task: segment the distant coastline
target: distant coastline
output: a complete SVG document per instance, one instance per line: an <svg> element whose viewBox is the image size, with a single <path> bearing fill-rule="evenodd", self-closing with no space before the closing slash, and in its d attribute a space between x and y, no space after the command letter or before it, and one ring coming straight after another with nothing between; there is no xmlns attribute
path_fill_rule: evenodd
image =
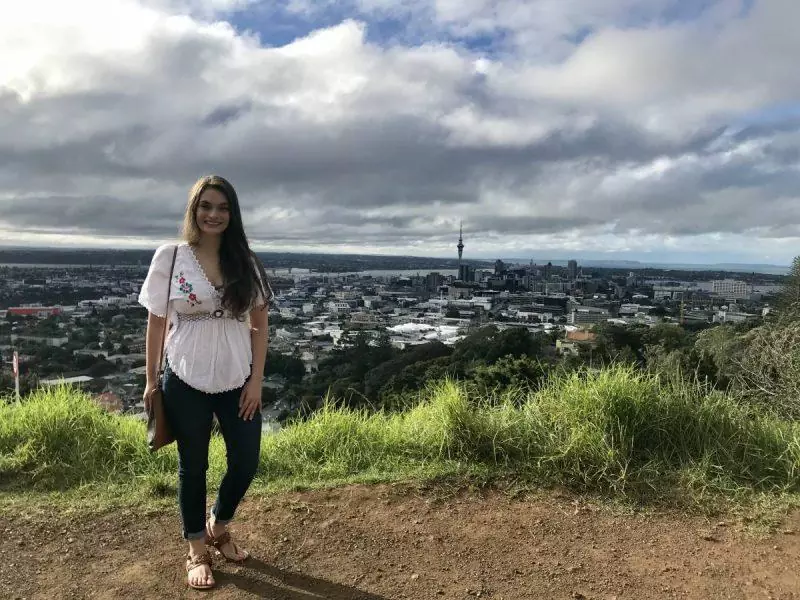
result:
<svg viewBox="0 0 800 600"><path fill-rule="evenodd" d="M698 265L658 264L654 263L648 264L632 265L628 263L598 262L586 261L580 266L608 269L628 269L636 271L648 270L663 271L680 271L726 273L754 273L766 275L788 275L790 268L773 265ZM295 268L291 272L303 277L334 275L340 276L349 275L368 275L373 277L426 275L432 272L437 272L444 276L451 275L457 275L457 269L448 268L384 269L367 269L356 271L351 270L341 271L336 270L326 271L311 270L300 268ZM76 269L97 268L104 269L120 267L147 269L147 265L127 264L108 265L87 263L79 264L9 263L0 263L0 268L45 269ZM275 269L282 274L288 274L289 270L285 267ZM551 261L554 266L564 266L555 261Z"/></svg>
<svg viewBox="0 0 800 600"><path fill-rule="evenodd" d="M317 274L380 272L385 276L392 273L409 274L415 271L457 271L458 263L456 258L380 255L336 254L289 252L262 252L257 253L267 268L282 270L290 269L307 270ZM22 248L0 248L0 267L37 268L136 267L147 267L152 257L153 249L88 249ZM576 255L575 259L583 268L671 271L681 271L731 273L756 273L772 275L787 275L790 269L788 265L734 263L663 263L622 259L583 259ZM529 265L532 259L535 266L540 267L549 263L558 267L566 267L568 260L558 259L513 257L500 259L508 265ZM465 258L462 263L485 269L494 269L494 260Z"/></svg>

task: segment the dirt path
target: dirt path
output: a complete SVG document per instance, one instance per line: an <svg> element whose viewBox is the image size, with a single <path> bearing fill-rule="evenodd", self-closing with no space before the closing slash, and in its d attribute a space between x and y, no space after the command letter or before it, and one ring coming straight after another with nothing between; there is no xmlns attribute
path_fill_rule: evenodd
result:
<svg viewBox="0 0 800 600"><path fill-rule="evenodd" d="M403 486L355 486L335 490L291 494L263 499L252 497L244 503L233 531L257 558L240 567L215 562L218 588L209 593L187 591L181 557L184 547L179 538L175 513L147 515L125 510L86 522L70 521L63 517L0 516L0 598L36 599L87 598L122 600L185 598L261 598L287 600L502 599L659 599L666 598L787 600L800 598L800 513L793 514L773 536L757 540L748 535L734 522L712 522L673 515L621 517L556 494L545 500L515 500L496 492L437 500Z"/></svg>

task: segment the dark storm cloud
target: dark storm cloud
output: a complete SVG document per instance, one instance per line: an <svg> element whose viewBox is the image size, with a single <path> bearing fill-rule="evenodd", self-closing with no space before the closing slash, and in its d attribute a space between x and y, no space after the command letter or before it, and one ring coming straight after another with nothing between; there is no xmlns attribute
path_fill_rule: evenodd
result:
<svg viewBox="0 0 800 600"><path fill-rule="evenodd" d="M216 108L201 120L201 126L206 127L211 127L225 125L240 118L248 113L252 108L252 103L243 103L245 104L221 106Z"/></svg>
<svg viewBox="0 0 800 600"><path fill-rule="evenodd" d="M276 126L245 125L233 132L228 123L250 117L257 123L266 111L256 111L251 104L219 106L201 120L205 126L192 130L193 123L174 123L171 137L145 121L119 125L118 129L41 147L25 148L26 144L0 144L0 159L28 176L88 174L148 178L187 183L204 172L222 172L247 191L279 189L311 200L364 207L440 203L478 203L480 182L496 182L509 187L529 188L540 182L542 166L574 161L596 162L608 168L634 160L645 162L661 155L678 155L700 148L716 135L715 131L700 132L679 144L652 139L623 121L600 122L583 132L555 131L543 139L521 146L452 146L447 130L425 118L384 115L379 123L356 123L325 128L302 123L283 129ZM28 105L22 119L34 120L36 115L51 115L57 110L71 116L83 103L80 97L71 96ZM83 118L88 120L104 111L134 103L126 95L87 96ZM218 140L229 140L225 153L214 151ZM152 149L168 144L163 154L152 155Z"/></svg>
<svg viewBox="0 0 800 600"><path fill-rule="evenodd" d="M706 149L719 132L702 132L678 146L650 140L632 128L610 122L597 125L581 136L560 132L524 147L447 147L446 133L418 119L387 120L378 128L360 125L341 129L332 140L309 129L294 133L259 131L233 139L232 152L213 160L207 153L208 144L226 135L220 122L195 136L197 147L170 156L170 162L141 162L136 158L159 143L159 132L140 124L115 133L106 132L60 145L26 150L0 145L0 159L14 175L3 179L21 184L30 180L69 181L74 174L160 180L188 188L197 176L210 171L222 174L234 181L245 209L286 205L325 210L326 237L335 240L344 233L339 226L383 225L387 238L428 235L422 220L411 216L362 219L352 209L415 209L418 218L430 213L431 204L480 207L486 185L499 189L538 216L526 218L488 213L476 225L482 233L501 232L520 235L555 232L610 222L668 233L745 230L749 226L773 222L763 202L754 222L746 204L736 207L732 202L706 208L705 192L737 188L761 188L769 197L790 192L800 183L797 171L785 170L793 155L790 147L779 154L768 151L718 166L712 164L715 153ZM174 233L185 198L137 197L135 188L121 198L100 195L84 196L72 186L73 197L40 196L7 203L2 221L21 229L38 225L68 226L89 234L156 236ZM663 177L634 184L609 198L588 190L581 200L581 209L570 214L556 214L562 196L542 197L539 189L553 185L554 173L575 166L575 181L588 174L646 165L658 157L679 157L695 153L696 163L674 169ZM768 154L781 175L757 168ZM238 109L217 110L217 120L240 113ZM278 233L288 241L300 241L284 230ZM557 183L566 190L572 182L569 177Z"/></svg>
<svg viewBox="0 0 800 600"><path fill-rule="evenodd" d="M3 220L17 228L54 232L78 232L101 235L142 237L175 235L183 215L184 206L177 203L173 206L150 202L145 197L140 201L128 201L108 196L75 197L67 196L35 196L9 200L3 203L7 218Z"/></svg>

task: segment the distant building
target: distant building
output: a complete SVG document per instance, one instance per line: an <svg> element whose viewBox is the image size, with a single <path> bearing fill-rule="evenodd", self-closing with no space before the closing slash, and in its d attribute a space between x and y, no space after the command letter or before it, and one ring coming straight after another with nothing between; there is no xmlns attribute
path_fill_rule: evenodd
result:
<svg viewBox="0 0 800 600"><path fill-rule="evenodd" d="M618 312L619 316L634 316L642 311L642 306L638 304L632 303L623 303L620 307Z"/></svg>
<svg viewBox="0 0 800 600"><path fill-rule="evenodd" d="M426 280L425 284L426 290L430 292L434 292L438 291L440 287L444 284L444 278L440 273L436 272L431 272L426 276Z"/></svg>
<svg viewBox="0 0 800 600"><path fill-rule="evenodd" d="M568 260L568 277L571 281L577 279L578 271L578 266L576 260Z"/></svg>
<svg viewBox="0 0 800 600"><path fill-rule="evenodd" d="M52 379L40 380L39 384L46 387L64 385L79 385L88 383L94 380L93 378L88 376L76 376L68 378L61 377Z"/></svg>
<svg viewBox="0 0 800 600"><path fill-rule="evenodd" d="M472 293L472 288L464 283L455 282L448 286L448 298L452 300L471 297Z"/></svg>
<svg viewBox="0 0 800 600"><path fill-rule="evenodd" d="M509 288L509 280L504 277L500 276L496 276L488 279L486 283L488 288L492 290L503 290Z"/></svg>
<svg viewBox="0 0 800 600"><path fill-rule="evenodd" d="M364 312L359 312L357 313L353 313L350 318L349 323L352 328L359 329L376 329L382 326L381 319L375 314Z"/></svg>
<svg viewBox="0 0 800 600"><path fill-rule="evenodd" d="M531 290L532 291L545 294L558 293L565 293L570 291L572 287L572 283L565 281L537 281L532 285Z"/></svg>
<svg viewBox="0 0 800 600"><path fill-rule="evenodd" d="M734 310L719 310L713 317L712 321L716 323L741 323L751 321L755 321L759 319L759 315L755 314L746 313Z"/></svg>
<svg viewBox="0 0 800 600"><path fill-rule="evenodd" d="M689 291L687 287L681 286L659 285L653 285L653 297L656 301L665 299L676 300L682 300L688 295Z"/></svg>
<svg viewBox="0 0 800 600"><path fill-rule="evenodd" d="M372 310L380 308L385 305L385 302L381 296L373 295L365 296L361 297L365 308Z"/></svg>
<svg viewBox="0 0 800 600"><path fill-rule="evenodd" d="M95 397L94 401L102 408L108 412L113 413L121 413L124 407L122 400L117 394L112 391L105 391Z"/></svg>
<svg viewBox="0 0 800 600"><path fill-rule="evenodd" d="M61 315L63 311L63 308L59 306L54 307L36 306L25 306L21 307L11 307L7 309L7 312L18 316L32 316L40 318L44 318Z"/></svg>
<svg viewBox="0 0 800 600"><path fill-rule="evenodd" d="M574 355L578 355L579 351L581 345L585 346L596 347L596 333L581 329L567 331L565 339L558 339L556 342L556 348L557 352L563 355L569 354Z"/></svg>
<svg viewBox="0 0 800 600"><path fill-rule="evenodd" d="M350 304L346 302L340 301L330 301L327 305L329 311L333 314L347 314L351 312L352 308Z"/></svg>
<svg viewBox="0 0 800 600"><path fill-rule="evenodd" d="M66 337L50 337L38 336L24 335L10 334L10 340L12 343L18 341L26 341L38 343L51 347L60 347L66 345L70 340Z"/></svg>
<svg viewBox="0 0 800 600"><path fill-rule="evenodd" d="M337 300L344 301L349 301L357 299L359 297L359 293L355 290L343 290L335 291L333 295Z"/></svg>
<svg viewBox="0 0 800 600"><path fill-rule="evenodd" d="M580 342L592 342L596 340L597 335L593 332L588 330L582 329L577 329L573 330L568 330L566 333L566 339L571 341Z"/></svg>
<svg viewBox="0 0 800 600"><path fill-rule="evenodd" d="M475 269L472 265L462 264L459 267L459 271L458 280L465 282L475 282Z"/></svg>
<svg viewBox="0 0 800 600"><path fill-rule="evenodd" d="M727 300L742 300L749 299L753 292L752 285L748 284L747 282L729 279L723 280L714 280L712 283L712 293Z"/></svg>
<svg viewBox="0 0 800 600"><path fill-rule="evenodd" d="M598 323L607 320L610 316L608 309L580 306L573 309L569 314L567 318L567 322L572 325L589 324Z"/></svg>

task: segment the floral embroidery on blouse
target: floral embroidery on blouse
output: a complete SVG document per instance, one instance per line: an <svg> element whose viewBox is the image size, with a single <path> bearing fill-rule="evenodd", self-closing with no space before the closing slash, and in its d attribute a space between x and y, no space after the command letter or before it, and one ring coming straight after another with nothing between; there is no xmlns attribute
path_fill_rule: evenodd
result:
<svg viewBox="0 0 800 600"><path fill-rule="evenodd" d="M182 271L173 277L179 285L180 292L187 296L187 300L192 307L202 303L202 301L198 299L196 295L193 291L193 285L185 277L183 271Z"/></svg>

